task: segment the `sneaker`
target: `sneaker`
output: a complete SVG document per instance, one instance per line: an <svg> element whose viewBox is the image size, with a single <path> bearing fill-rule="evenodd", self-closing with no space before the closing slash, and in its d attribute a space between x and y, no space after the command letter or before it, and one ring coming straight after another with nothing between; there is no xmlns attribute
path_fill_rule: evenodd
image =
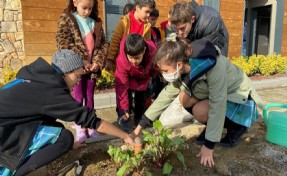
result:
<svg viewBox="0 0 287 176"><path fill-rule="evenodd" d="M76 141L83 141L88 138L87 134L87 130L85 128L81 128L81 126L75 124L75 125L72 126L72 129L73 127L76 131Z"/></svg>
<svg viewBox="0 0 287 176"><path fill-rule="evenodd" d="M94 129L88 129L88 134L90 138L94 138L100 136L100 134Z"/></svg>
<svg viewBox="0 0 287 176"><path fill-rule="evenodd" d="M200 145L203 145L205 140L206 127L205 129L204 127L204 129L201 133L196 139L196 143Z"/></svg>
<svg viewBox="0 0 287 176"><path fill-rule="evenodd" d="M247 127L242 126L240 129L236 130L227 130L227 133L225 137L221 139L220 143L219 144L223 147L231 148L232 147L236 146L240 140L247 131Z"/></svg>

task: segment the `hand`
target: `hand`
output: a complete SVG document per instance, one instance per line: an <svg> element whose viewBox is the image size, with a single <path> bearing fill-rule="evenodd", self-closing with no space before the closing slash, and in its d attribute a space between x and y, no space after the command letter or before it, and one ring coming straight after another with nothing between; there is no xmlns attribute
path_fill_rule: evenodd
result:
<svg viewBox="0 0 287 176"><path fill-rule="evenodd" d="M84 74L90 73L90 69L92 65L86 60L83 60L84 70Z"/></svg>
<svg viewBox="0 0 287 176"><path fill-rule="evenodd" d="M127 134L125 138L124 139L125 143L130 144L128 145L134 146L134 141L131 136Z"/></svg>
<svg viewBox="0 0 287 176"><path fill-rule="evenodd" d="M92 63L91 68L90 66L90 71L93 72L97 72L99 69L99 65L96 63Z"/></svg>
<svg viewBox="0 0 287 176"><path fill-rule="evenodd" d="M130 117L129 113L125 113L122 117L123 121L124 119L125 121L129 119Z"/></svg>
<svg viewBox="0 0 287 176"><path fill-rule="evenodd" d="M86 147L88 145L84 142L86 141L78 141L74 142L72 149L73 148L74 149L78 149L84 147Z"/></svg>
<svg viewBox="0 0 287 176"><path fill-rule="evenodd" d="M208 148L203 145L201 148L200 153L196 155L198 156L196 157L201 157L200 164L204 165L205 166L209 165L208 166L210 167L214 166L213 154L213 150Z"/></svg>
<svg viewBox="0 0 287 176"><path fill-rule="evenodd" d="M105 70L111 73L112 75L115 71L115 65L114 61L107 59L105 67Z"/></svg>
<svg viewBox="0 0 287 176"><path fill-rule="evenodd" d="M141 132L142 127L139 125L138 125L133 132L132 135L135 137L139 136Z"/></svg>

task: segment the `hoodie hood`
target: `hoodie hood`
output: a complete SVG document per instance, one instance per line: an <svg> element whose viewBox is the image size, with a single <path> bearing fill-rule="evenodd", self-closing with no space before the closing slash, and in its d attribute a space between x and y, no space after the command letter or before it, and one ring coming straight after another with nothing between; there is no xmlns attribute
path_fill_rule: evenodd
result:
<svg viewBox="0 0 287 176"><path fill-rule="evenodd" d="M30 64L25 66L20 69L16 76L17 79L32 80L32 81L46 83L60 85L58 84L66 85L65 81L64 80L61 75L57 73L55 69L46 61L42 58L40 56L37 60Z"/></svg>
<svg viewBox="0 0 287 176"><path fill-rule="evenodd" d="M212 58L216 59L218 52L213 44L208 40L204 38L198 40L196 40L191 43L192 49L191 59L192 58Z"/></svg>

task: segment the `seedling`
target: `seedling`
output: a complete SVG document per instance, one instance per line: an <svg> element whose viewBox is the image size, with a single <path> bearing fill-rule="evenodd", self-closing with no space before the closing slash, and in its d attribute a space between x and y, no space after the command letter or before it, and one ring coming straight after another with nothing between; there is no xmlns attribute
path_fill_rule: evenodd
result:
<svg viewBox="0 0 287 176"><path fill-rule="evenodd" d="M184 161L184 157L180 151L178 151L184 144L185 143L183 138L179 137L178 136L172 139L168 136L172 133L171 129L164 130L163 126L159 120L157 120L153 122L153 127L155 130L155 134L153 134L149 132L144 130L142 131L144 135L145 136L143 140L147 143L147 148L146 146L147 153L151 155L155 164L155 166L159 168L163 168L163 174L166 175L170 174L172 170L172 167L169 162L166 161L167 157L173 152L182 163L185 169L186 169L185 163Z"/></svg>

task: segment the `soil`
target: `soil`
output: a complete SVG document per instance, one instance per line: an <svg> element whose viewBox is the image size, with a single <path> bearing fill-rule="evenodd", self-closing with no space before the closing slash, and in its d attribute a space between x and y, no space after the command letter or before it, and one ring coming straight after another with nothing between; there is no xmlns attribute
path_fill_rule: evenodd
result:
<svg viewBox="0 0 287 176"><path fill-rule="evenodd" d="M172 136L178 135L184 137L186 144L182 152L185 158L185 162L187 169L185 170L175 155L170 155L168 159L173 167L171 175L178 176L203 175L221 176L222 175L265 175L270 175L283 176L287 175L287 148L267 142L265 138L267 129L265 124L262 118L261 118L249 128L247 133L238 144L238 145L232 148L224 148L216 145L213 153L215 164L212 168L206 167L200 164L200 160L196 156L199 151L201 146L196 144L195 137L199 135L203 128L203 125L187 122L174 129ZM124 143L119 139L109 141L89 144L87 147L81 149L73 150L48 165L48 172L50 176L57 175L58 171L62 168L78 159L83 167L81 174L83 176L98 176L96 175L111 176L116 175L117 169L118 169L111 159L107 152L108 147L109 145L120 146ZM135 173L131 171L125 175L143 175L148 171L155 175L162 175L162 169L157 169L150 160L146 160L145 167L141 167L138 172ZM286 72L285 74L279 74L268 77L259 75L250 78L253 80L271 79L275 77L287 76ZM111 89L105 92L111 92L115 89Z"/></svg>
<svg viewBox="0 0 287 176"><path fill-rule="evenodd" d="M175 155L170 155L168 159L173 167L172 174L170 174L176 176L205 175L212 175L216 176L227 175L283 175L287 175L287 149L283 147L269 143L265 140L266 132L266 128L262 118L252 126L239 144L233 148L223 148L217 145L214 150L215 167L211 168L202 166L199 159L196 155L200 149L200 145L195 144L195 138L203 128L202 125L187 123L183 124L178 130L174 130L172 136L179 135L186 139L186 145L182 151L185 158L185 163L187 167L185 171L182 165L177 159ZM117 139L106 142L93 143L82 149L72 150L67 154L48 165L48 169L49 175L57 175L58 170L60 169L78 159L83 167L81 175L86 176L103 175L108 176L116 175L117 168L106 151L109 144L119 146L123 144L122 140ZM146 160L145 167L140 168L139 172L135 173L131 171L126 175L143 175L147 170L155 175L161 175L162 169L155 168L151 161Z"/></svg>

